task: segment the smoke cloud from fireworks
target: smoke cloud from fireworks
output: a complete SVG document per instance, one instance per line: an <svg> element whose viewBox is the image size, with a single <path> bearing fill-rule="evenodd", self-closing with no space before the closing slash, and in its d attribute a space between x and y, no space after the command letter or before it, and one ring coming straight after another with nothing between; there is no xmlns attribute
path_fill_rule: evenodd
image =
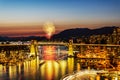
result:
<svg viewBox="0 0 120 80"><path fill-rule="evenodd" d="M46 34L46 36L49 40L51 37L55 32L55 28L54 24L50 22L46 22L43 26L43 30Z"/></svg>

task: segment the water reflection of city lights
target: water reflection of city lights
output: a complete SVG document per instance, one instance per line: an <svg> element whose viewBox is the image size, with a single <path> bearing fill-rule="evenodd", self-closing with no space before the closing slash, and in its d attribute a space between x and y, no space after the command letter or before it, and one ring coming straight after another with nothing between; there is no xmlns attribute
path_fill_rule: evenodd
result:
<svg viewBox="0 0 120 80"><path fill-rule="evenodd" d="M62 76L65 75L66 66L68 65L66 65L67 63L67 62L63 60L61 60L59 64L60 64L61 68L60 66Z"/></svg>
<svg viewBox="0 0 120 80"><path fill-rule="evenodd" d="M47 54L45 53L50 54L51 54L55 52L56 47L54 46L43 46L43 48L44 52L42 53Z"/></svg>
<svg viewBox="0 0 120 80"><path fill-rule="evenodd" d="M57 80L58 76L57 74L60 74L58 73L59 71L59 65L56 61L50 60L46 60L44 64L40 66L42 68L40 69L41 71L42 76L46 75L47 76L43 79L41 80L52 80L53 78L54 75L54 79L55 77Z"/></svg>
<svg viewBox="0 0 120 80"><path fill-rule="evenodd" d="M55 46L44 46L43 49L44 50L43 53L43 59L46 60L55 60L57 56L55 52L56 48Z"/></svg>

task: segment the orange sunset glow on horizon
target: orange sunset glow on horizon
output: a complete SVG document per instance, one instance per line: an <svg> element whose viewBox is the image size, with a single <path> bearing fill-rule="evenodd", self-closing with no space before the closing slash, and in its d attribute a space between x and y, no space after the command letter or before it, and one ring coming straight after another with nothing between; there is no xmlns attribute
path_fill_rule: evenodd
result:
<svg viewBox="0 0 120 80"><path fill-rule="evenodd" d="M0 35L3 36L15 37L19 37L34 36L46 36L46 33L43 29L43 25L39 24L35 25L37 24L28 24L30 25L26 24L27 25L21 24L22 25L16 24L18 25L15 24L13 25L0 25ZM92 24L86 25L82 24L84 25L80 24L62 24L64 25L60 24L56 25L58 24L54 24L56 28L55 33L54 32L53 30L52 34L55 34L56 34L62 31L67 29L78 28L85 28L94 29L107 26L111 25L114 26L119 26L119 24L114 25L116 24L110 24L106 25L102 24ZM48 29L47 26L46 29Z"/></svg>
<svg viewBox="0 0 120 80"><path fill-rule="evenodd" d="M47 0L0 0L0 36L16 37L27 36L46 36L46 32L44 31L43 30L43 25L48 21L52 22L54 24L55 28L55 33L53 30L52 34L56 34L64 30L74 28L85 28L94 29L103 27L108 26L115 26L120 27L120 9L119 11L120 5L119 6L120 1L118 0L76 0L51 0L53 1ZM51 33L48 34L51 36Z"/></svg>

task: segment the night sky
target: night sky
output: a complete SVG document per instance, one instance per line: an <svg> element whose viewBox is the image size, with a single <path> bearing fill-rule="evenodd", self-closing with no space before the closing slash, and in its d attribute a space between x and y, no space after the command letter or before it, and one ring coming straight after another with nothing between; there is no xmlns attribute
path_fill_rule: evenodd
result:
<svg viewBox="0 0 120 80"><path fill-rule="evenodd" d="M54 24L56 28L56 32L59 32L65 29L72 28L97 28L105 26L120 26L120 0L0 0L0 36L39 36L43 36L44 34L42 30L43 24L48 21L54 23Z"/></svg>

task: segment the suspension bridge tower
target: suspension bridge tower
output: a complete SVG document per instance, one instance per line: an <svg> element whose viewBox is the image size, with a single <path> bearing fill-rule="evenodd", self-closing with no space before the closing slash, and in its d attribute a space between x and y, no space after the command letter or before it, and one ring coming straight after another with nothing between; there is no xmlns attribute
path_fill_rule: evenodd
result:
<svg viewBox="0 0 120 80"><path fill-rule="evenodd" d="M73 53L73 40L71 38L69 41L69 46L68 44L69 51L68 56L74 56Z"/></svg>
<svg viewBox="0 0 120 80"><path fill-rule="evenodd" d="M30 51L30 55L35 56L36 56L38 52L36 51L38 51L37 48L37 41L33 40L31 42Z"/></svg>

